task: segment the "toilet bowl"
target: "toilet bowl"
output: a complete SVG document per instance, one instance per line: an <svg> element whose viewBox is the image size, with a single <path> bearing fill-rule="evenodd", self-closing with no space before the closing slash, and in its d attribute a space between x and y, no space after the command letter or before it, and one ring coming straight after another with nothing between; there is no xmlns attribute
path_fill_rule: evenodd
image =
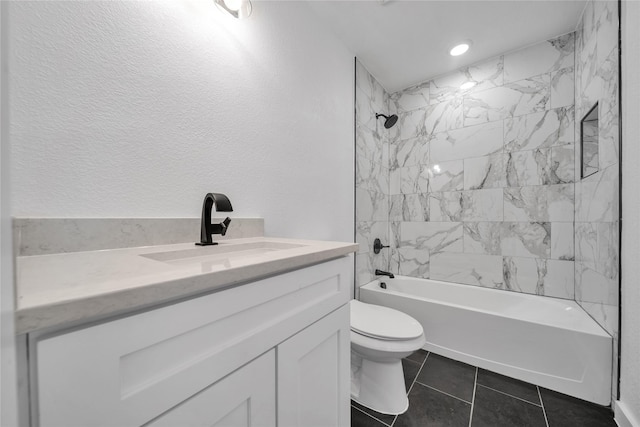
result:
<svg viewBox="0 0 640 427"><path fill-rule="evenodd" d="M408 408L408 402L401 359L411 354L422 347L426 341L421 324L410 316L397 310L353 300L350 302L351 320L351 398L360 404L381 413L394 415L404 413Z"/></svg>

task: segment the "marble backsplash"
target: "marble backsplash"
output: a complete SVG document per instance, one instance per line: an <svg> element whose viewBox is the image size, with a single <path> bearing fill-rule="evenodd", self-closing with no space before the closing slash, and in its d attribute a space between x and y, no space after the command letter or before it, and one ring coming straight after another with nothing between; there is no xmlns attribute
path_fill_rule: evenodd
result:
<svg viewBox="0 0 640 427"><path fill-rule="evenodd" d="M13 218L14 252L17 256L44 255L56 253L88 251L119 248L195 242L200 240L200 218L80 218L76 219L36 218ZM227 234L223 236L215 235L213 240L221 240L264 236L264 220L260 218L232 218ZM225 218L214 218L212 222L220 222Z"/></svg>

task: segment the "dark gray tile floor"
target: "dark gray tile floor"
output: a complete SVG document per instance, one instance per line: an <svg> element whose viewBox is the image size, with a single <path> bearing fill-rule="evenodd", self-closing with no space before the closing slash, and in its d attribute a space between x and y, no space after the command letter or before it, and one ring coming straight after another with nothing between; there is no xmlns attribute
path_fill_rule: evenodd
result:
<svg viewBox="0 0 640 427"><path fill-rule="evenodd" d="M421 350L402 360L409 401L409 410L398 417L378 413L353 402L351 407L352 427L424 427L617 427L610 409L577 399L434 354Z"/></svg>

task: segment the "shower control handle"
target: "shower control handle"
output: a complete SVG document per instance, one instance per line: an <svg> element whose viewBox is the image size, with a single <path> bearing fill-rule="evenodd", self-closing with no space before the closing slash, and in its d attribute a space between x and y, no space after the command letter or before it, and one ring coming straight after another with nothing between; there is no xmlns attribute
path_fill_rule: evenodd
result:
<svg viewBox="0 0 640 427"><path fill-rule="evenodd" d="M375 254L378 254L382 248L389 248L389 246L388 245L384 245L382 244L380 239L378 238L377 237L374 241L373 249Z"/></svg>

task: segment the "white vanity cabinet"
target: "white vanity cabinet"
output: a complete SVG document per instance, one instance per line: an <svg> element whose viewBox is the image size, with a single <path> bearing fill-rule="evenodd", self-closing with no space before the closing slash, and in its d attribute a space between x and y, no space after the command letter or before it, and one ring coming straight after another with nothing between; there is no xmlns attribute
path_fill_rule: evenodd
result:
<svg viewBox="0 0 640 427"><path fill-rule="evenodd" d="M349 311L347 303L350 298L352 258L344 257L137 314L74 330L30 336L31 427L155 426L348 426L350 422L349 400Z"/></svg>

